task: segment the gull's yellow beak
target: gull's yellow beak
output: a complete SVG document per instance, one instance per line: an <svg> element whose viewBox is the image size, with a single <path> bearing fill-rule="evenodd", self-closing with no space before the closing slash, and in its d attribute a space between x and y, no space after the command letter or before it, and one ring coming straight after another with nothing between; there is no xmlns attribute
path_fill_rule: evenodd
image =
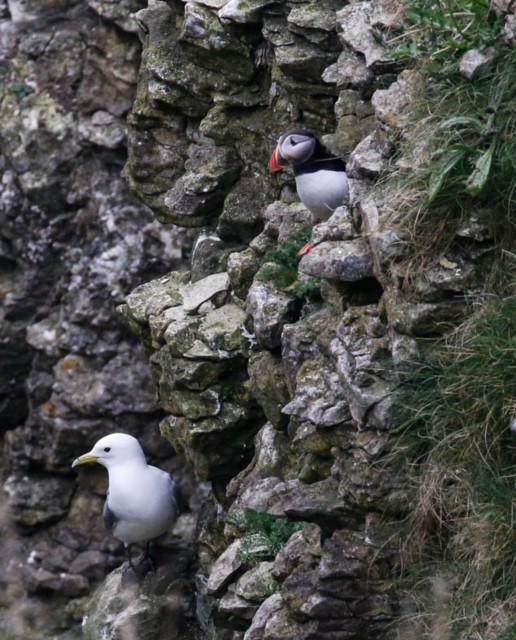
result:
<svg viewBox="0 0 516 640"><path fill-rule="evenodd" d="M76 467L80 465L89 464L97 462L97 457L89 453L87 453L80 456L74 460L72 464L72 468Z"/></svg>

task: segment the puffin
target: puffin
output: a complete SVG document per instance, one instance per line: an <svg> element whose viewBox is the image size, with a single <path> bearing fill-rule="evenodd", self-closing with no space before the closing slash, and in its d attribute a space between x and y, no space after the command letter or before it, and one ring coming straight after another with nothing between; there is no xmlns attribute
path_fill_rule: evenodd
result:
<svg viewBox="0 0 516 640"><path fill-rule="evenodd" d="M302 202L312 214L313 224L328 220L335 209L349 199L349 186L345 163L342 159L330 153L313 133L302 129L295 129L280 136L276 146L269 160L269 170L273 173L282 172L287 165L293 168L298 194ZM303 256L311 251L314 245L310 241L297 254Z"/></svg>

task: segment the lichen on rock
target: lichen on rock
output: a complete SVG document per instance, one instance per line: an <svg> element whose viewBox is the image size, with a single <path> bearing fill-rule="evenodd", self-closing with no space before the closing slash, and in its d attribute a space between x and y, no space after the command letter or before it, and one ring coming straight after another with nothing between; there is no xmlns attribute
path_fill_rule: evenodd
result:
<svg viewBox="0 0 516 640"><path fill-rule="evenodd" d="M446 250L415 270L409 258L410 231L403 221L396 181L381 180L387 172L419 165L417 158L395 156L399 141L409 134L412 107L425 82L420 72L407 69L387 51L388 36L404 18L394 4L380 0L348 4L342 0L151 0L147 6L137 0L91 0L87 3L14 3L0 11L0 47L7 61L2 77L0 233L1 337L0 412L8 430L5 439L6 488L13 531L2 565L8 578L1 597L15 610L14 593L28 593L27 612L11 618L0 631L33 640L81 627L84 638L195 638L209 640L394 638L401 609L394 579L401 561L395 544L414 495L404 460L394 454L400 436L399 369L418 356L420 342L444 335L468 315L468 294L479 289L494 233L473 215L466 217ZM121 571L122 549L100 523L105 477L96 472L73 479L68 466L78 452L102 434L120 430L139 435L149 456L178 476L190 506L173 530L186 541L165 551L157 569L135 592L120 589ZM310 129L347 164L351 199L311 232L314 248L300 260L295 243L312 218L296 195L292 173L271 176L266 162L280 134L295 128ZM463 56L462 73L473 76L490 62L487 52ZM289 532L274 550L263 542L278 526ZM48 601L56 615L56 623L33 622ZM250 531L249 513L260 516L262 532Z"/></svg>

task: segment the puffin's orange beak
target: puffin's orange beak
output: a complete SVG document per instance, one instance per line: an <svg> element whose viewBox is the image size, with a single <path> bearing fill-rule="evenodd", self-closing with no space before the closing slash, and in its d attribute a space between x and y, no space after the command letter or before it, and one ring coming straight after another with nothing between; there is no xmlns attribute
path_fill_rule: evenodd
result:
<svg viewBox="0 0 516 640"><path fill-rule="evenodd" d="M279 151L277 146L271 155L271 156L269 160L269 168L270 172L275 173L284 171L283 170L283 168L280 163L279 158Z"/></svg>

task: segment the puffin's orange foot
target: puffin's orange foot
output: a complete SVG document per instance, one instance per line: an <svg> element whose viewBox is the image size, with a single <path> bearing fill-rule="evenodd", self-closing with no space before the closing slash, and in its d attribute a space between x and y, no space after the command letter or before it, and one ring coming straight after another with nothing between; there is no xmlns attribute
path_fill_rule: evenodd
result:
<svg viewBox="0 0 516 640"><path fill-rule="evenodd" d="M297 255L299 256L303 256L307 254L312 250L314 245L313 245L312 241L311 241L306 244L299 250Z"/></svg>

